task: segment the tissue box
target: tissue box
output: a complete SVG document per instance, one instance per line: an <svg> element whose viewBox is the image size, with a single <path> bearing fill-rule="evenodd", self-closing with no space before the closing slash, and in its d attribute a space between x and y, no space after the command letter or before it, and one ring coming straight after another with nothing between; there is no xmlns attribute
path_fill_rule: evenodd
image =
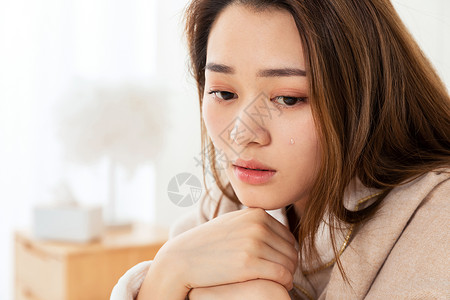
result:
<svg viewBox="0 0 450 300"><path fill-rule="evenodd" d="M102 235L104 229L102 211L101 207L97 206L57 206L48 205L46 206L38 206L33 209L33 232L35 237L40 239L66 241L69 242L88 242L98 238Z"/></svg>

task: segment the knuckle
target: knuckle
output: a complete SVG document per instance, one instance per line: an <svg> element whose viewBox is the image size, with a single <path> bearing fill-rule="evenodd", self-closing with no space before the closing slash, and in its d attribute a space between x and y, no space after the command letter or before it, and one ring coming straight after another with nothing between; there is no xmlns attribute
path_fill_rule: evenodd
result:
<svg viewBox="0 0 450 300"><path fill-rule="evenodd" d="M298 260L294 260L293 262L294 266L294 273L295 273L298 267Z"/></svg>
<svg viewBox="0 0 450 300"><path fill-rule="evenodd" d="M262 245L262 244L259 240L252 238L248 238L243 248L249 253L255 253L255 250L260 249Z"/></svg>
<svg viewBox="0 0 450 300"><path fill-rule="evenodd" d="M298 260L298 255L299 255L297 251L294 249L293 249L290 254L290 257L292 261L297 262Z"/></svg>
<svg viewBox="0 0 450 300"><path fill-rule="evenodd" d="M248 270L249 269L253 266L254 262L254 256L247 252L248 251L243 251L245 252L242 252L240 260L243 267Z"/></svg>
<svg viewBox="0 0 450 300"><path fill-rule="evenodd" d="M256 218L260 219L264 218L267 214L264 209L260 208L252 208L252 213Z"/></svg>
<svg viewBox="0 0 450 300"><path fill-rule="evenodd" d="M287 272L287 274L286 279L283 281L283 285L286 286L290 286L292 284L293 280L293 275L289 272Z"/></svg>
<svg viewBox="0 0 450 300"><path fill-rule="evenodd" d="M268 234L268 230L266 225L261 223L254 223L251 227L251 229L250 229L252 232L256 237L260 237L264 236Z"/></svg>
<svg viewBox="0 0 450 300"><path fill-rule="evenodd" d="M276 270L276 274L275 275L279 282L283 284L283 285L287 285L291 282L292 282L293 277L291 273L291 272L287 271L289 270L283 266L280 265Z"/></svg>
<svg viewBox="0 0 450 300"><path fill-rule="evenodd" d="M296 264L290 260L288 260L287 264L289 267L290 272L293 274L295 273L296 268Z"/></svg>

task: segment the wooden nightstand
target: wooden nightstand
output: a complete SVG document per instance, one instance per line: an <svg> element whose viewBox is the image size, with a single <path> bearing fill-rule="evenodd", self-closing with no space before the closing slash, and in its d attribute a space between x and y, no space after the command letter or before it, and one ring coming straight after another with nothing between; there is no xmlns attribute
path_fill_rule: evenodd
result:
<svg viewBox="0 0 450 300"><path fill-rule="evenodd" d="M128 230L108 230L101 240L86 244L79 244L43 241L34 239L29 232L19 231L15 233L15 300L105 300L109 299L112 288L126 271L139 262L152 259L168 237L168 230L147 225L139 224Z"/></svg>

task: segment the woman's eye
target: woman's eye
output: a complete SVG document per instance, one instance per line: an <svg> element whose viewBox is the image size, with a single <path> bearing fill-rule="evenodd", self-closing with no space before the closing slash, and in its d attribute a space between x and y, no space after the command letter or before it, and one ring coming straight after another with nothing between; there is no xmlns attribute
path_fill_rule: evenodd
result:
<svg viewBox="0 0 450 300"><path fill-rule="evenodd" d="M279 104L285 106L295 106L297 103L306 101L306 98L302 97L292 97L282 96L278 96L273 99L277 104Z"/></svg>
<svg viewBox="0 0 450 300"><path fill-rule="evenodd" d="M217 97L221 100L230 100L236 98L236 94L232 93L233 92L221 91L210 91L209 94L211 94Z"/></svg>

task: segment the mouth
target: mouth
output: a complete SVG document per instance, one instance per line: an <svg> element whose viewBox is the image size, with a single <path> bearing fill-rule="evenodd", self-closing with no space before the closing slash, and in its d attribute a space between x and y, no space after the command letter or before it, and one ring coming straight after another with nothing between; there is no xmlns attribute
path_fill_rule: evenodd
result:
<svg viewBox="0 0 450 300"><path fill-rule="evenodd" d="M233 165L242 168L251 170L266 171L275 171L274 169L262 163L255 159L248 160L248 161L240 159L237 159Z"/></svg>
<svg viewBox="0 0 450 300"><path fill-rule="evenodd" d="M237 167L242 168L248 170L263 171L272 171L274 170L260 169L255 169L247 168L236 166Z"/></svg>
<svg viewBox="0 0 450 300"><path fill-rule="evenodd" d="M240 180L245 183L254 185L263 184L269 182L273 177L276 173L276 170L264 165L256 160L245 161L238 159L234 165L233 163L233 170L236 177Z"/></svg>

